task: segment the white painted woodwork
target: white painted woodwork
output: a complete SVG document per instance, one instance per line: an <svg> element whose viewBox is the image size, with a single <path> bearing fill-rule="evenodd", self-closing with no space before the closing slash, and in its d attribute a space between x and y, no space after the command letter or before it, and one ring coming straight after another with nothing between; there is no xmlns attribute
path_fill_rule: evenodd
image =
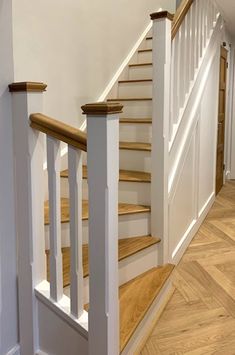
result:
<svg viewBox="0 0 235 355"><path fill-rule="evenodd" d="M47 156L48 178L49 202L50 234L50 296L54 302L58 302L62 298L63 292L62 262L61 243L61 230L60 226L61 222L60 199L60 173L61 169L60 164L60 141L57 140L51 137L47 136Z"/></svg>
<svg viewBox="0 0 235 355"><path fill-rule="evenodd" d="M139 82L126 82L124 83L120 82L118 86L118 97L123 98L127 98L132 97L130 98L152 97L152 81L143 81Z"/></svg>
<svg viewBox="0 0 235 355"><path fill-rule="evenodd" d="M50 354L63 355L67 353L69 348L69 354L80 354L88 355L88 314L85 310L79 320L71 316L70 307L70 300L65 294L58 304L50 299L50 287L48 282L44 281L36 287L35 292L38 304L38 326L40 334L39 348L49 355Z"/></svg>
<svg viewBox="0 0 235 355"><path fill-rule="evenodd" d="M152 139L152 125L150 124L146 124L140 123L142 124L136 123L126 123L124 124L120 124L119 134L120 136L120 141L139 142L147 143L151 143Z"/></svg>
<svg viewBox="0 0 235 355"><path fill-rule="evenodd" d="M126 237L148 235L151 233L150 229L150 225L151 217L149 211L144 213L139 213L128 215L119 216L118 229L118 235L120 239ZM61 223L61 233L62 247L70 246L70 228L69 223ZM82 222L82 227L83 243L88 243L88 221L86 220ZM45 226L45 237L46 249L49 249L49 226Z"/></svg>
<svg viewBox="0 0 235 355"><path fill-rule="evenodd" d="M128 79L132 80L145 79L152 79L152 65L148 64L149 65L139 66L133 66L129 67L129 74Z"/></svg>
<svg viewBox="0 0 235 355"><path fill-rule="evenodd" d="M29 115L33 112L42 112L42 93L35 93L17 92L12 94L13 131L14 143L15 173L16 207L17 225L16 225L18 245L18 286L19 308L20 345L22 354L30 355L36 353L38 346L39 337L38 330L38 321L37 304L33 289L42 281L46 278L46 268L44 236L44 200L43 187L44 183L43 174L43 153L44 147L42 134L30 128Z"/></svg>
<svg viewBox="0 0 235 355"><path fill-rule="evenodd" d="M138 60L137 58L138 63L152 63L152 51L141 51L139 52L138 53L138 58L137 56Z"/></svg>
<svg viewBox="0 0 235 355"><path fill-rule="evenodd" d="M126 169L138 171L150 172L151 170L151 152L147 151L131 150L122 150L124 149L120 150L120 169Z"/></svg>
<svg viewBox="0 0 235 355"><path fill-rule="evenodd" d="M87 159L88 169L89 203L89 253L90 257L89 262L90 274L89 291L90 295L89 314L89 355L101 354L114 355L119 353L119 312L118 289L118 188L119 166L119 116L116 114L112 115L96 116L87 115L88 153Z"/></svg>
<svg viewBox="0 0 235 355"><path fill-rule="evenodd" d="M68 161L69 183L69 195L70 217L70 244L71 248L70 255L70 269L71 291L70 297L71 301L71 314L77 318L78 318L82 315L84 306L83 297L83 274L82 251L82 152L79 150L69 145L68 150Z"/></svg>
<svg viewBox="0 0 235 355"><path fill-rule="evenodd" d="M146 39L145 42L144 48L147 49L152 49L152 39ZM148 35L149 38L151 35Z"/></svg>
<svg viewBox="0 0 235 355"><path fill-rule="evenodd" d="M153 20L153 106L152 129L152 168L151 172L152 176L151 183L151 231L152 235L157 236L161 239L161 257L160 262L167 262L168 258L168 177L168 137L169 129L170 107L170 84L171 62L171 21L166 18L163 19Z"/></svg>

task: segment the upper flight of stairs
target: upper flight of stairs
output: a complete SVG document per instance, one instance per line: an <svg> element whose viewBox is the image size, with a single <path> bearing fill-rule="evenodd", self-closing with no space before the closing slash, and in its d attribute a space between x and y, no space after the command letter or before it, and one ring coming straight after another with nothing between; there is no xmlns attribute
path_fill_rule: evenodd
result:
<svg viewBox="0 0 235 355"><path fill-rule="evenodd" d="M161 302L161 296L165 291L166 286L174 266L169 264L159 267L157 258L160 239L156 236L151 236L150 225L151 183L151 150L152 98L152 37L148 36L144 41L132 61L126 69L125 75L119 78L107 101L121 102L124 106L123 112L120 118L120 141L119 204L118 208L119 220L119 239L118 243L119 255L119 272L120 324L120 352L125 353L125 348L144 326L147 318L154 309L150 308L157 302ZM63 271L63 283L67 290L70 284L70 258L69 235L69 209L68 170L62 170L61 175L61 207ZM85 303L89 303L88 292L88 282L89 272L88 261L89 257L88 234L88 192L86 159L84 155L83 178L83 270L85 294ZM44 214L45 218L46 244L49 249L48 241L49 208L46 200ZM49 279L49 250L47 250L47 270Z"/></svg>

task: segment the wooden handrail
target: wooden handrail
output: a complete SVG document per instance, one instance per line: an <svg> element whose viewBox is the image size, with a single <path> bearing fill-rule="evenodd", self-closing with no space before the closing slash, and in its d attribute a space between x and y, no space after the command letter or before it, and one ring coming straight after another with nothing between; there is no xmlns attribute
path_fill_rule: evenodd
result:
<svg viewBox="0 0 235 355"><path fill-rule="evenodd" d="M173 19L172 26L172 40L174 39L183 21L191 6L194 0L182 0L178 8L177 9Z"/></svg>
<svg viewBox="0 0 235 355"><path fill-rule="evenodd" d="M78 129L54 119L39 113L35 113L30 115L31 124L29 125L33 128L57 139L75 147L84 151L87 151L87 134Z"/></svg>

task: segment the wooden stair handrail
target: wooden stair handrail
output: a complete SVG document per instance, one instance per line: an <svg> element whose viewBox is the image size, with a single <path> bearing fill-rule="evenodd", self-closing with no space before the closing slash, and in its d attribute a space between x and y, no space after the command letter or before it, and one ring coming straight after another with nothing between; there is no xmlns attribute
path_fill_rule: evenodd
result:
<svg viewBox="0 0 235 355"><path fill-rule="evenodd" d="M175 13L172 24L172 30L171 37L172 35L172 40L174 39L183 21L191 6L194 0L182 0L180 4Z"/></svg>
<svg viewBox="0 0 235 355"><path fill-rule="evenodd" d="M78 129L59 121L44 115L40 113L36 113L30 115L31 124L29 125L33 128L55 138L66 143L84 151L87 151L87 134Z"/></svg>

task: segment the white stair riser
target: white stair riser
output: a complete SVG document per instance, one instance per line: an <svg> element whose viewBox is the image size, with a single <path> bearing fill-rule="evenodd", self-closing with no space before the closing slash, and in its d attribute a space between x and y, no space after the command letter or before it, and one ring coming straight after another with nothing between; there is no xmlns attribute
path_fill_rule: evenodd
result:
<svg viewBox="0 0 235 355"><path fill-rule="evenodd" d="M146 38L145 45L145 49L152 49L152 39L147 40Z"/></svg>
<svg viewBox="0 0 235 355"><path fill-rule="evenodd" d="M129 67L129 78L130 80L145 79L152 79L152 69L153 71L152 65L148 65L144 66L133 66Z"/></svg>
<svg viewBox="0 0 235 355"><path fill-rule="evenodd" d="M158 266L157 260L158 260L157 256L158 252L158 243L152 246L133 255L128 257L125 259L119 262L119 286L124 284L129 281L145 272L154 267ZM89 276L84 279L84 302L85 304L89 303ZM65 287L64 292L69 298L70 294L70 287Z"/></svg>
<svg viewBox="0 0 235 355"><path fill-rule="evenodd" d="M138 52L138 63L147 63L152 62L152 51L147 51L149 52Z"/></svg>
<svg viewBox="0 0 235 355"><path fill-rule="evenodd" d="M150 183L136 182L132 182L120 181L119 184L119 200L120 202L136 204L150 205ZM62 180L61 178L61 196L63 197L67 197L69 196L69 192L68 179L63 178ZM83 199L88 199L88 187L87 180L83 179Z"/></svg>
<svg viewBox="0 0 235 355"><path fill-rule="evenodd" d="M150 235L150 213L136 213L138 214L125 215L119 216L119 234L120 238L134 237L137 236ZM70 246L69 235L69 223L61 223L61 235L62 247L66 247ZM83 243L86 244L88 243L88 221L86 220L82 222L83 230ZM45 235L46 249L49 249L49 226L45 226Z"/></svg>
<svg viewBox="0 0 235 355"><path fill-rule="evenodd" d="M151 171L151 152L145 151L120 150L120 159L119 157L120 165L120 169L124 169L131 170L149 172Z"/></svg>
<svg viewBox="0 0 235 355"><path fill-rule="evenodd" d="M118 90L118 97L123 98L129 98L127 97L135 98L148 97L152 97L152 82L136 82L132 83L130 82L128 83L119 83Z"/></svg>
<svg viewBox="0 0 235 355"><path fill-rule="evenodd" d="M150 124L136 124L132 123L128 124L127 123L123 124L121 122L119 131L120 135L120 141L136 142L151 143L152 131L152 125Z"/></svg>
<svg viewBox="0 0 235 355"><path fill-rule="evenodd" d="M124 105L123 110L123 112L120 117L137 118L145 118L152 117L152 100L145 100L143 101L126 101L120 102Z"/></svg>

